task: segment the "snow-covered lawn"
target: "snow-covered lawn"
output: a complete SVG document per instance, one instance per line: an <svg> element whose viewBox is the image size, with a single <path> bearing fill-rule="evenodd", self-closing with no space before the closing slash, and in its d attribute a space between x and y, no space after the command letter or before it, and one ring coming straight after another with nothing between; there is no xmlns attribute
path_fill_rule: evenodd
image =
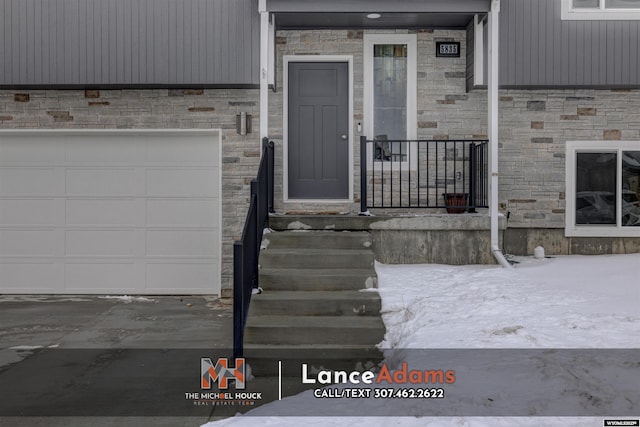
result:
<svg viewBox="0 0 640 427"><path fill-rule="evenodd" d="M559 349L640 348L640 254L608 256L568 256L540 259L518 258L519 263L512 270L491 266L399 265L376 265L387 333L380 347L386 349ZM347 426L351 425L384 426L500 427L505 426L601 426L605 415L590 418L516 417L429 417L430 406L420 401L376 400L362 401L363 405L372 405L372 413L384 413L385 404L391 417L280 417L271 415L282 413L305 414L318 406L319 401L308 391L255 409L250 416L239 416L211 423L206 426ZM582 378L560 380L556 377L537 385L549 393L567 392L562 404L569 402L579 408L584 408L584 393L590 393L602 400L607 408L632 409L636 419L640 417L640 405L636 380L638 366L616 366L633 374L632 379L622 377L616 380L630 395L622 396L608 384L608 371L591 366L584 367L584 374L574 374ZM515 408L524 405L533 414L545 414L550 404L533 399L533 403L520 400L511 402ZM419 352L405 351L406 361L419 365ZM564 380L577 383L575 393L566 391ZM336 408L353 403L334 400L330 403ZM417 416L398 417L400 406L406 415ZM464 403L481 407L483 401Z"/></svg>
<svg viewBox="0 0 640 427"><path fill-rule="evenodd" d="M640 254L615 256L569 256L543 259L517 258L521 262L511 269L490 266L406 265L377 265L387 336L381 347L409 348L635 348L640 346Z"/></svg>

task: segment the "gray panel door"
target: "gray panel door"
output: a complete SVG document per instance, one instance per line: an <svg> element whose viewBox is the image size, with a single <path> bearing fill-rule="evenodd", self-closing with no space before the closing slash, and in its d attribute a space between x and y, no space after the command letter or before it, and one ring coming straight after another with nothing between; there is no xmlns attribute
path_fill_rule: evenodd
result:
<svg viewBox="0 0 640 427"><path fill-rule="evenodd" d="M288 179L289 197L296 199L347 199L349 195L349 178L348 155L349 151L348 128L348 64L341 62L316 63L292 62L289 66L288 125Z"/></svg>

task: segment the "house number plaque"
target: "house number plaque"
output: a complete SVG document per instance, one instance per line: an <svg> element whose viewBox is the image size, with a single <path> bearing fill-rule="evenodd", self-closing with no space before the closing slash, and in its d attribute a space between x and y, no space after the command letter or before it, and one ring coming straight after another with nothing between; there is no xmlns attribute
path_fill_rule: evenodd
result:
<svg viewBox="0 0 640 427"><path fill-rule="evenodd" d="M436 42L436 57L460 57L460 42Z"/></svg>

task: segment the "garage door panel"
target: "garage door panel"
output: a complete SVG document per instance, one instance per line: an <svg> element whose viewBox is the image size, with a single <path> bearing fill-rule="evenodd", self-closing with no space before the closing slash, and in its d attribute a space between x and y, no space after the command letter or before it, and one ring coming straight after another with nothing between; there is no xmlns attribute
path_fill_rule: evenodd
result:
<svg viewBox="0 0 640 427"><path fill-rule="evenodd" d="M211 144L210 138L200 137L190 138L179 143L170 140L148 137L146 147L147 153L146 157L149 162L172 163L184 163L205 164L216 165L220 163L220 150L216 144Z"/></svg>
<svg viewBox="0 0 640 427"><path fill-rule="evenodd" d="M5 293L20 293L26 290L30 292L51 293L60 293L60 284L64 283L64 265L60 263L10 262L12 263L0 263L0 270L1 286Z"/></svg>
<svg viewBox="0 0 640 427"><path fill-rule="evenodd" d="M66 280L66 291L77 291L82 293L98 291L104 293L123 291L138 293L143 292L144 277L138 273L139 269L135 263L68 263L65 270Z"/></svg>
<svg viewBox="0 0 640 427"><path fill-rule="evenodd" d="M0 227L11 226L50 226L64 224L65 216L64 199L4 199L0 201Z"/></svg>
<svg viewBox="0 0 640 427"><path fill-rule="evenodd" d="M140 194L140 188L136 183L140 181L136 179L136 170L132 168L126 169L119 169L68 169L66 172L66 181L67 195L72 196L77 196L81 195L90 196L110 196L114 197L133 196Z"/></svg>
<svg viewBox="0 0 640 427"><path fill-rule="evenodd" d="M218 280L217 276L219 273L216 266L210 263L203 264L164 263L160 264L148 263L146 269L147 282L146 287L152 293L165 293L177 289L182 290L182 293L212 293L214 285Z"/></svg>
<svg viewBox="0 0 640 427"><path fill-rule="evenodd" d="M80 136L69 136L66 143L66 160L72 163L85 164L89 163L110 165L114 163L125 163L132 164L144 161L145 154L144 149L144 143L137 139L133 136L119 136L115 135L111 136L95 136L91 138Z"/></svg>
<svg viewBox="0 0 640 427"><path fill-rule="evenodd" d="M55 230L0 230L0 256L6 256L23 257L34 256L43 257L56 255L57 242Z"/></svg>
<svg viewBox="0 0 640 427"><path fill-rule="evenodd" d="M220 229L220 137L217 131L170 131L75 131L62 130L36 131L0 130L0 293L88 293L97 294L130 293L215 293L219 291L221 246Z"/></svg>
<svg viewBox="0 0 640 427"><path fill-rule="evenodd" d="M219 199L214 199L197 200L189 199L167 200L158 199L146 200L146 224L153 227L166 226L212 227L216 227L220 224Z"/></svg>
<svg viewBox="0 0 640 427"><path fill-rule="evenodd" d="M64 175L54 168L28 168L0 168L0 195L5 196L46 196L64 194L65 184L64 179Z"/></svg>
<svg viewBox="0 0 640 427"><path fill-rule="evenodd" d="M209 169L148 169L146 173L147 196L158 197L216 197L219 191L220 186L219 177L219 172Z"/></svg>
<svg viewBox="0 0 640 427"><path fill-rule="evenodd" d="M66 231L66 256L124 256L133 257L136 253L135 247L136 239L136 234L134 230L107 230L93 231L79 230L75 231Z"/></svg>
<svg viewBox="0 0 640 427"><path fill-rule="evenodd" d="M219 257L219 252L218 248L219 234L217 231L188 231L147 231L147 242L146 247L148 256L188 257Z"/></svg>
<svg viewBox="0 0 640 427"><path fill-rule="evenodd" d="M65 152L59 148L64 146L65 137L50 136L46 138L29 136L12 136L4 141L0 146L0 166L9 165L26 165L43 164L50 165L64 162Z"/></svg>
<svg viewBox="0 0 640 427"><path fill-rule="evenodd" d="M140 204L144 205L144 200L128 199L110 199L106 200L68 199L66 202L66 224L72 226L127 226L144 225L139 218Z"/></svg>

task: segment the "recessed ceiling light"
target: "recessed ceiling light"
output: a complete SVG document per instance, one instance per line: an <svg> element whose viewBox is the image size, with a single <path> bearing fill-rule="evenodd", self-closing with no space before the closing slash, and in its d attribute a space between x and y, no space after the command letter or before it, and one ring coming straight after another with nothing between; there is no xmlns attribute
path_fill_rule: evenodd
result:
<svg viewBox="0 0 640 427"><path fill-rule="evenodd" d="M366 15L366 17L369 19L378 19L382 16L378 13L371 13Z"/></svg>

